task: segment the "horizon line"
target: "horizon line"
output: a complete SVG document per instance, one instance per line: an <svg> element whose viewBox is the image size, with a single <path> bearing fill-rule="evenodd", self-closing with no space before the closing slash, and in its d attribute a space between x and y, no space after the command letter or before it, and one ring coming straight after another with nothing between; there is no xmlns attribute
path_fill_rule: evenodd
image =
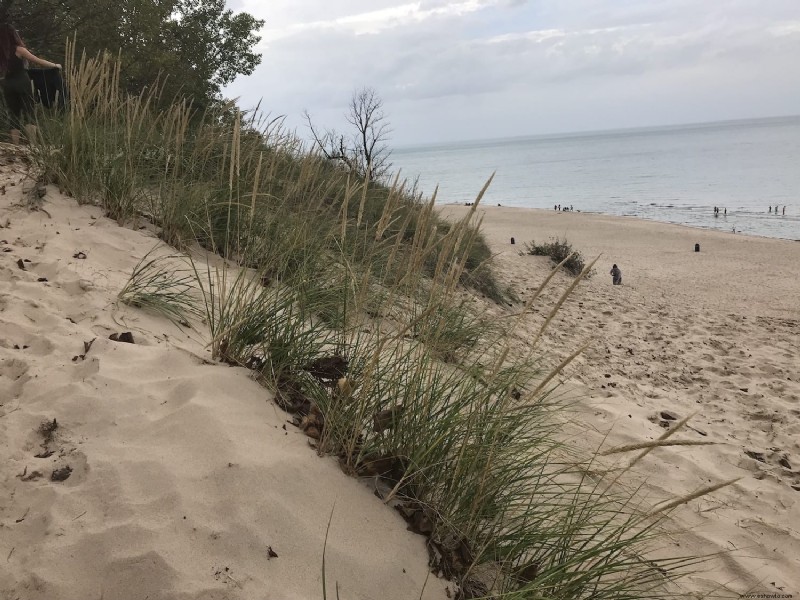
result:
<svg viewBox="0 0 800 600"><path fill-rule="evenodd" d="M502 141L557 138L605 135L643 131L664 130L721 125L747 122L794 119L800 119L800 114L792 114L762 117L749 117L726 119L711 121L696 121L658 125L646 125L605 129L576 130L547 133L533 133L518 135L489 138L472 138L457 140L437 142L425 142L400 145L394 148L392 152L427 148L431 148Z"/></svg>

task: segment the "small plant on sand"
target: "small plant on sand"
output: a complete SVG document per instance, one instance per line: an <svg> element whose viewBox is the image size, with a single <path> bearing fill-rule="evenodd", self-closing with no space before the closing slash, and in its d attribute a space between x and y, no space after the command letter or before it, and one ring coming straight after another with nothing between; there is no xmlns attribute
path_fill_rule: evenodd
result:
<svg viewBox="0 0 800 600"><path fill-rule="evenodd" d="M309 319L298 299L298 292L294 288L282 286L263 286L263 276L239 268L234 272L227 266L216 267L207 264L202 266L194 263L195 275L200 284L205 321L209 324L211 336L210 347L214 358L233 365L245 366L262 373L271 384L280 381L285 373L309 361L317 355L329 336L324 328Z"/></svg>
<svg viewBox="0 0 800 600"><path fill-rule="evenodd" d="M583 271L585 264L584 258L580 252L574 249L567 239L551 238L550 241L542 244L537 244L533 241L525 244L525 253L535 256L549 256L554 263L558 264L567 259L563 264L563 268L572 275L576 276Z"/></svg>
<svg viewBox="0 0 800 600"><path fill-rule="evenodd" d="M188 325L188 317L200 315L196 294L197 289L196 278L188 266L181 268L175 265L186 262L186 256L179 255L154 256L155 247L139 261L126 285L118 294L118 298L122 303L167 317L170 321L183 325Z"/></svg>
<svg viewBox="0 0 800 600"><path fill-rule="evenodd" d="M321 568L322 590L322 594L323 600L327 600L328 596L327 591L326 556L327 546L331 523L333 518L333 514L335 509L335 502L334 504L327 525L324 539L322 557ZM337 600L340 598L339 591L339 584L337 580L335 586L336 596Z"/></svg>

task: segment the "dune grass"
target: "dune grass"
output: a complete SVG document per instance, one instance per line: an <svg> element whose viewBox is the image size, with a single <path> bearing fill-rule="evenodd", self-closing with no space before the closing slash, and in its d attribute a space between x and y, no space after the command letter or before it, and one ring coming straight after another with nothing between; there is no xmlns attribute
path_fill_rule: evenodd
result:
<svg viewBox="0 0 800 600"><path fill-rule="evenodd" d="M82 202L100 203L109 216L127 224L146 218L157 227L163 240L181 250L198 245L208 251L205 259L193 257L189 271L170 271L160 259L144 257L119 298L126 303L150 308L172 319L190 318L198 309L208 329L208 345L215 359L251 369L313 439L319 452L337 456L346 472L376 480L385 502L398 508L415 531L428 536L432 570L458 582L459 598L552 599L673 598L673 584L698 561L697 557L654 558L664 511L651 512L635 494L612 490L587 476L596 457L579 456L562 437L565 402L552 393L559 374L580 351L546 371L534 350L512 354L507 342L518 319L489 323L464 298L477 292L495 300L504 298L490 269L490 251L480 235L476 210L486 187L479 192L470 212L460 222L442 222L434 208L435 197L424 201L398 180L384 186L356 180L304 148L275 122L241 114L231 105L196 115L181 100L164 110L154 109L158 89L133 98L119 93L117 68L107 60L72 59L68 68L71 103L64 118L41 117L41 139L34 151L51 178ZM544 324L548 326L566 297L591 270L592 264L581 267ZM553 276L525 303L521 319ZM560 265L575 255L567 248Z"/></svg>
<svg viewBox="0 0 800 600"><path fill-rule="evenodd" d="M195 294L197 287L197 280L184 255L174 254L163 256L154 256L155 247L144 256L134 268L130 278L118 295L118 299L125 304L161 315L178 324L188 325L189 318L200 314L200 304ZM175 262L184 264L183 268L176 266Z"/></svg>
<svg viewBox="0 0 800 600"><path fill-rule="evenodd" d="M579 251L575 250L566 238L551 238L548 242L539 244L534 241L525 244L525 253L535 256L549 256L554 264L560 264L562 268L572 275L575 276L579 275L585 266L586 262L583 256Z"/></svg>

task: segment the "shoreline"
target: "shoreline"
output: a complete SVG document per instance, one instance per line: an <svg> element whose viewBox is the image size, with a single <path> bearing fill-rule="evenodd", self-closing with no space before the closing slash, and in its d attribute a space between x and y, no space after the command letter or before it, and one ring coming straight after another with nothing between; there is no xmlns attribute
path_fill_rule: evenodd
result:
<svg viewBox="0 0 800 600"><path fill-rule="evenodd" d="M493 319L524 305L555 266L549 258L525 254L523 243L563 237L589 261L600 255L594 275L580 282L555 315L550 328L539 338L539 329L573 277L558 273L513 334L511 347L522 353L538 338L537 350L548 365L556 365L586 343L586 349L560 376L563 393L573 399L581 423L572 434L575 443L588 451L658 439L680 419L691 416L688 426L676 432L675 439L713 443L705 446L658 448L627 474L652 503L687 495L714 484L735 481L731 485L676 508L669 516L668 529L683 532L678 550L665 543L664 553L725 554L726 560L706 563L685 581L685 597L739 598L746 593L780 593L800 590L800 531L792 524L800 522L800 379L797 375L797 358L800 354L800 244L782 239L742 235L634 218L511 207L479 206L476 210L499 279L520 297L514 308L489 308ZM438 208L441 215L454 219L463 218L471 207L452 205ZM614 262L622 269L623 285L613 286L609 270Z"/></svg>
<svg viewBox="0 0 800 600"><path fill-rule="evenodd" d="M800 292L800 244L790 240L737 234L641 219L586 213L564 213L530 208L479 206L476 212L484 217L482 229L487 242L495 252L510 258L524 251L524 244L533 241L543 242L550 238L564 238L589 261L601 256L596 266L597 275L587 283L593 289L603 289L607 272L615 263L623 270L623 287L644 301L660 298L669 303L678 303L726 313L800 319L800 309L795 300ZM438 207L441 215L461 218L472 206L451 205ZM695 244L700 244L700 252L694 252ZM512 236L517 244L509 243Z"/></svg>
<svg viewBox="0 0 800 600"><path fill-rule="evenodd" d="M670 225L697 231L715 232L730 235L791 242L800 242L800 238L787 238L757 234L740 231L733 232L715 228L670 221L663 221L642 216L626 215L618 215L600 212L575 210L576 211L555 211L544 208L503 205L487 205L481 204L478 208L495 208L531 211L538 213L555 215L568 214L576 214L596 216L613 219L628 219L664 225ZM459 202L448 202L435 205L439 208L462 207L468 208L466 204Z"/></svg>

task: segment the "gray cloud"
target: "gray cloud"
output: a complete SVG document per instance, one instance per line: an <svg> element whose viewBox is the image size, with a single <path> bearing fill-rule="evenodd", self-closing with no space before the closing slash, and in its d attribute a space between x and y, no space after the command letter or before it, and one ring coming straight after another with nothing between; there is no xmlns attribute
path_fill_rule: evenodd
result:
<svg viewBox="0 0 800 600"><path fill-rule="evenodd" d="M307 107L321 124L342 127L341 114L354 87L374 86L384 98L398 144L618 126L625 126L792 113L800 103L800 74L793 63L800 52L800 4L795 0L732 0L701 4L687 0L530 0L385 0L328 2L276 0L263 7L259 0L243 0L233 7L245 9L266 20L263 63L252 77L238 79L226 92L248 106L260 100L275 113L286 114L289 126L301 126L301 111Z"/></svg>

